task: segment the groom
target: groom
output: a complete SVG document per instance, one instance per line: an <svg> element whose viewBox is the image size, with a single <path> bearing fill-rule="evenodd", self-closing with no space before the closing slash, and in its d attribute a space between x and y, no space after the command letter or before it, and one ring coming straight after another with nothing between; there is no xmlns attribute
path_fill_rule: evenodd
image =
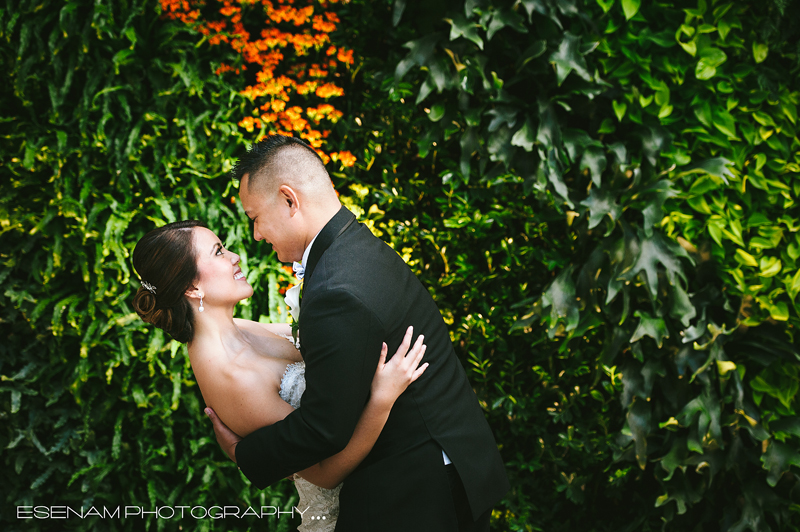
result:
<svg viewBox="0 0 800 532"><path fill-rule="evenodd" d="M241 440L212 415L219 444L259 489L308 467L342 450L350 439L368 396L383 340L393 353L409 325L425 337L427 370L397 400L381 434L369 455L343 483L336 531L392 531L405 532L488 531L491 509L510 487L491 431L452 346L445 324L432 298L400 257L341 205L320 157L300 139L275 135L256 144L239 162L233 174L240 179L240 198L247 216L253 220L255 239L270 242L282 262L299 261L305 267L299 324L300 349L306 364L306 387L301 407L274 425L262 428Z"/></svg>

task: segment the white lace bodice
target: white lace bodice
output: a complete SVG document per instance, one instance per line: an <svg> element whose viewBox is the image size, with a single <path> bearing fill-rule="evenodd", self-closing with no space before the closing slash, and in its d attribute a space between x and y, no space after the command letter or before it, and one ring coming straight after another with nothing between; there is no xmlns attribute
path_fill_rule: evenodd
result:
<svg viewBox="0 0 800 532"><path fill-rule="evenodd" d="M279 393L281 398L295 409L299 408L301 399L306 387L304 375L305 373L305 365L302 361L287 365L282 379Z"/></svg>
<svg viewBox="0 0 800 532"><path fill-rule="evenodd" d="M299 496L298 511L303 512L302 523L298 528L298 532L333 532L339 512L339 492L342 485L330 490L316 486L295 474L294 479ZM305 362L296 362L288 365L281 380L280 391L280 397L295 409L300 406L301 398L306 386L305 381Z"/></svg>

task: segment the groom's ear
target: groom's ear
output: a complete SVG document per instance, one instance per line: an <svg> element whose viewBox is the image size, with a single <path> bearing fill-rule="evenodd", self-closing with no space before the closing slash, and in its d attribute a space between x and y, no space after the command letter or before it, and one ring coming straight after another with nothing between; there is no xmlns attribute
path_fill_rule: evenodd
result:
<svg viewBox="0 0 800 532"><path fill-rule="evenodd" d="M290 216L294 216L299 209L299 201L297 192L289 185L284 184L279 187L279 192L282 201L286 202L286 203L290 210Z"/></svg>

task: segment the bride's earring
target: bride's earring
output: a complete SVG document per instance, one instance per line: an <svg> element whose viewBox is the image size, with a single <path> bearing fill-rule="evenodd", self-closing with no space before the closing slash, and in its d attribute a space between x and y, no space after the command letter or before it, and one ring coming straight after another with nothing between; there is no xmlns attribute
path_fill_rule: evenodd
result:
<svg viewBox="0 0 800 532"><path fill-rule="evenodd" d="M201 294L200 299L199 313L204 311L203 301L203 297Z"/></svg>

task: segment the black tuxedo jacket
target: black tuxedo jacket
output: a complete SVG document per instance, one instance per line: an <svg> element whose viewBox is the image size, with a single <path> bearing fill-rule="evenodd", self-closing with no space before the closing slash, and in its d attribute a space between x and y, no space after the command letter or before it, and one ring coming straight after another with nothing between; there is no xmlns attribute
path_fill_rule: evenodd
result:
<svg viewBox="0 0 800 532"><path fill-rule="evenodd" d="M399 397L382 432L370 454L345 481L340 496L341 508L336 530L347 531L371 530L412 532L456 530L456 519L441 450L449 455L464 485L474 518L498 502L509 487L501 457L477 399L454 352L446 326L430 295L396 252L375 236L343 207L317 235L306 266L299 322L300 349L306 364L306 386L301 407L281 421L250 434L236 446L238 467L260 489L333 455L346 446L366 403L383 341L388 344L390 357L399 345L408 326L413 324L415 336L424 333L427 349L423 361L430 364L425 373Z"/></svg>

